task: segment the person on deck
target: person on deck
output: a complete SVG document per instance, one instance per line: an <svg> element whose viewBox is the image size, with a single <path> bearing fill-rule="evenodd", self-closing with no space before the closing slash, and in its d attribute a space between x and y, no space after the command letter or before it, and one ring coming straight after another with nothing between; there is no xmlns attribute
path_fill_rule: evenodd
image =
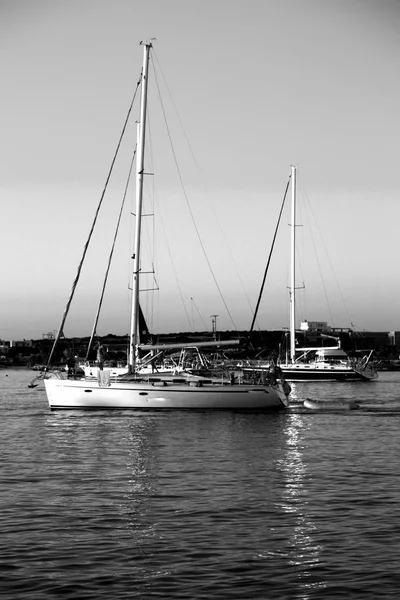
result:
<svg viewBox="0 0 400 600"><path fill-rule="evenodd" d="M105 357L105 351L103 346L100 341L98 342L97 343L97 364L100 370L103 370Z"/></svg>
<svg viewBox="0 0 400 600"><path fill-rule="evenodd" d="M76 375L75 368L75 359L71 357L69 357L66 362L67 370L67 378L75 378L75 373Z"/></svg>

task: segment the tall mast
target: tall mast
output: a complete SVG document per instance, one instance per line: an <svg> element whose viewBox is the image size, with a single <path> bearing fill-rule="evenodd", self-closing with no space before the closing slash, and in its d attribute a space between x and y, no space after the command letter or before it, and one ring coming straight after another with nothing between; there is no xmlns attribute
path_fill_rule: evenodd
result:
<svg viewBox="0 0 400 600"><path fill-rule="evenodd" d="M144 50L142 80L140 118L138 129L138 140L136 165L137 169L136 176L136 212L135 235L133 261L132 307L130 339L130 345L129 366L132 373L135 369L136 357L139 333L139 282L140 260L141 228L142 205L143 195L144 163L145 141L146 118L147 106L148 72L151 43L144 43Z"/></svg>
<svg viewBox="0 0 400 600"><path fill-rule="evenodd" d="M290 359L293 364L295 361L295 282L295 242L296 220L296 175L297 167L293 165L291 167L291 197L292 201L291 208L291 271L290 294Z"/></svg>

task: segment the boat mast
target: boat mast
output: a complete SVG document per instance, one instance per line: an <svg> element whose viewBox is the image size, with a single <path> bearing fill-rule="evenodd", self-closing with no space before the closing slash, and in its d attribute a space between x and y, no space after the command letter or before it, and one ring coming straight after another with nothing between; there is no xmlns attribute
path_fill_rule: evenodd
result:
<svg viewBox="0 0 400 600"><path fill-rule="evenodd" d="M139 282L140 260L141 228L142 205L143 195L144 163L145 138L147 103L148 75L149 60L151 43L144 43L144 50L142 80L142 91L141 98L140 119L138 127L139 135L137 150L136 170L136 212L135 235L133 259L132 309L130 339L130 345L129 366L130 372L134 372L137 358L137 347L139 343Z"/></svg>
<svg viewBox="0 0 400 600"><path fill-rule="evenodd" d="M293 165L291 167L291 197L292 201L291 210L291 271L290 294L290 357L292 365L295 361L295 241L296 219L296 175L297 167Z"/></svg>

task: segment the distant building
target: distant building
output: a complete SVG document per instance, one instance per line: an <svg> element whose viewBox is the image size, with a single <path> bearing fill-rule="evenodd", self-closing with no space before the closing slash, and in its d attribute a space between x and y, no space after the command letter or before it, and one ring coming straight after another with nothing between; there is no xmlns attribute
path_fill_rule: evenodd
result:
<svg viewBox="0 0 400 600"><path fill-rule="evenodd" d="M330 332L332 328L328 326L327 322L313 321L303 320L300 325L300 331L322 332Z"/></svg>
<svg viewBox="0 0 400 600"><path fill-rule="evenodd" d="M9 342L10 344L10 348L21 347L32 347L35 345L33 340L27 340L23 339L25 340L13 340Z"/></svg>
<svg viewBox="0 0 400 600"><path fill-rule="evenodd" d="M43 333L42 335L42 339L45 340L45 339L54 340L55 338L55 331L51 331L53 332Z"/></svg>
<svg viewBox="0 0 400 600"><path fill-rule="evenodd" d="M300 325L300 331L307 331L321 333L331 333L346 332L350 332L352 329L345 327L333 327L327 324L327 322L313 321L303 320Z"/></svg>
<svg viewBox="0 0 400 600"><path fill-rule="evenodd" d="M8 354L10 347L10 342L8 341L0 340L0 354L4 355L7 354Z"/></svg>

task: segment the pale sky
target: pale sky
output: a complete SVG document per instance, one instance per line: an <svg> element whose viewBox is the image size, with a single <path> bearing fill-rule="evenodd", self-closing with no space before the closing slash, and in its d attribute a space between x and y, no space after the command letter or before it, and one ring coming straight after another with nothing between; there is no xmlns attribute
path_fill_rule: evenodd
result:
<svg viewBox="0 0 400 600"><path fill-rule="evenodd" d="M400 137L400 77L400 2L395 0L147 0L0 0L0 154L1 250L0 339L38 338L58 327L142 66L142 41L155 37L153 56L169 127L186 193L214 278L210 272L196 233L170 151L161 114L156 83L150 78L149 107L151 149L148 153L146 200L155 197L155 218L146 217L146 230L154 227L157 293L146 293L142 301L153 333L211 329L211 315L218 314L218 329L249 329L260 286L291 164L298 165L299 200L298 229L298 286L297 319L322 320L337 327L355 326L359 330L400 330L400 283L397 228L400 221L400 187L397 162ZM65 335L90 335L136 132L133 118L93 245L65 329ZM262 330L288 326L288 303L290 214L286 209L266 284L257 324ZM128 208L98 331L124 335L129 329L130 233L132 226ZM310 204L317 228L309 237L309 218L300 203ZM144 252L142 270L151 268ZM129 191L129 203L133 202L134 188Z"/></svg>

